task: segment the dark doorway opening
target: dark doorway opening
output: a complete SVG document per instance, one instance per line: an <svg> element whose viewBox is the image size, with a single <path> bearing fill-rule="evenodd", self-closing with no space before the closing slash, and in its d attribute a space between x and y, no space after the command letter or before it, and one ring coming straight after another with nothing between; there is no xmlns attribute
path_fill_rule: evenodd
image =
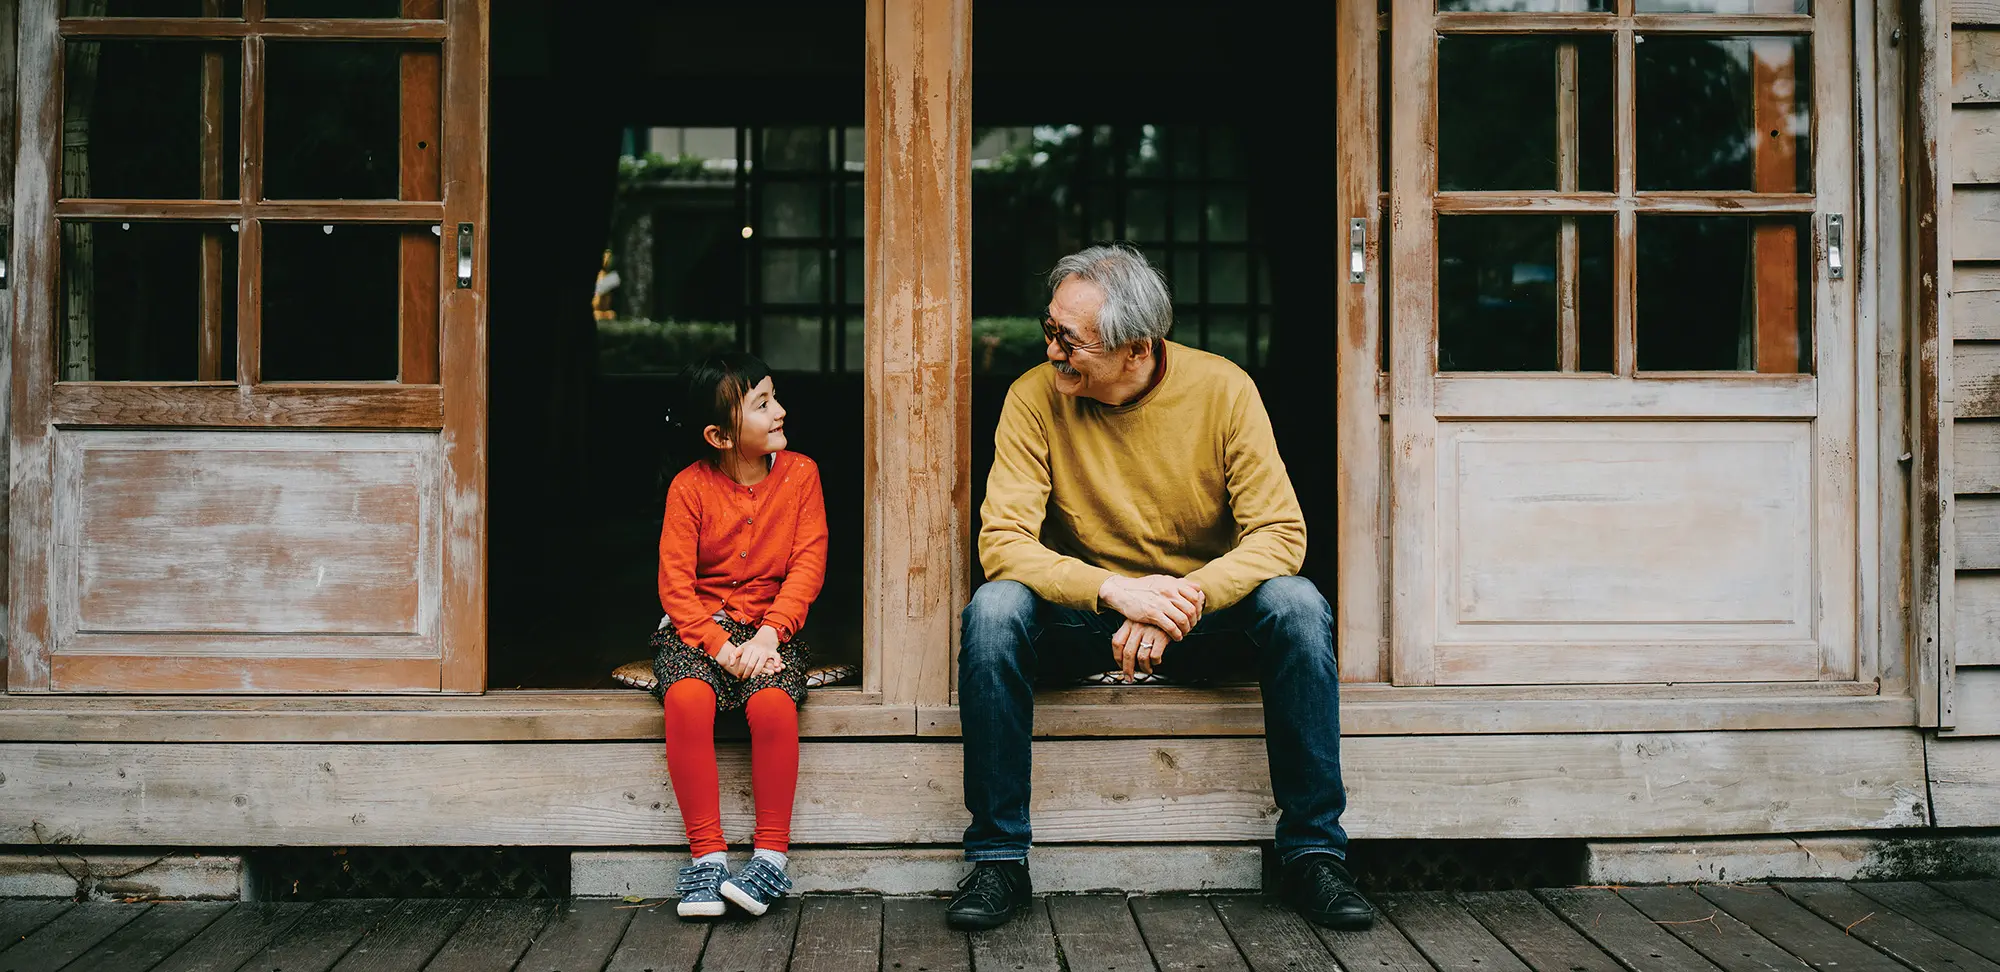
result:
<svg viewBox="0 0 2000 972"><path fill-rule="evenodd" d="M772 363L793 446L820 464L831 535L828 580L802 635L814 645L816 664L860 661L861 453L859 154L863 104L864 7L780 0L730 5L615 2L580 19L547 2L504 5L493 13L491 379L489 686L496 689L613 688L612 669L650 656L647 640L661 617L654 577L664 488L673 471L663 457L663 420L676 371L707 351L742 346Z"/></svg>

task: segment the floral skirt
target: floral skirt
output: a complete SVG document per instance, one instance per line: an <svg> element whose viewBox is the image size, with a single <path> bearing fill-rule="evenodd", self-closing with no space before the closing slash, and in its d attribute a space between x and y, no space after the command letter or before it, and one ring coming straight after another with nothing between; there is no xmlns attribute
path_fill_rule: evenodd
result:
<svg viewBox="0 0 2000 972"><path fill-rule="evenodd" d="M665 622L654 632L651 641L654 652L655 696L661 698L674 682L687 678L697 678L709 684L716 694L718 712L741 711L752 694L762 689L774 687L783 690L797 706L804 703L807 692L805 680L810 657L810 648L804 640L798 638L779 644L779 656L785 667L775 673L741 680L727 672L718 662L699 647L684 644L672 622ZM756 629L724 615L716 619L728 634L731 644L740 644L754 637Z"/></svg>

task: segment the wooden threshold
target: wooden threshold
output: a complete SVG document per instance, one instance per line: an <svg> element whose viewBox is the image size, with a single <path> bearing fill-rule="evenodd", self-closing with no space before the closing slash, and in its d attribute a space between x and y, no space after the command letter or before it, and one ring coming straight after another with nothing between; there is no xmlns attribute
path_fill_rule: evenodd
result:
<svg viewBox="0 0 2000 972"><path fill-rule="evenodd" d="M646 692L619 691L497 691L478 696L0 696L0 742L511 742L657 740L663 732L657 705ZM1913 700L1876 695L1873 683L1829 683L1407 688L1373 684L1344 686L1340 717L1343 735L1504 734L1899 727L1915 724ZM1106 687L1045 692L1038 697L1035 732L1042 738L1243 736L1263 733L1261 697L1254 687L1204 689ZM801 712L801 735L807 738L954 737L959 734L959 708L884 705L875 693L830 688L816 692Z"/></svg>

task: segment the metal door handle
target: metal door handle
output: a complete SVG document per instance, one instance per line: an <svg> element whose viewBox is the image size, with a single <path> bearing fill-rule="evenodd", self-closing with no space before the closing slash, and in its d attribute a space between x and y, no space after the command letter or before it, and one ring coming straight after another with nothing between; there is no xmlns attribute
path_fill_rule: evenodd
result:
<svg viewBox="0 0 2000 972"><path fill-rule="evenodd" d="M1360 283L1365 281L1366 273L1366 219L1357 218L1350 221L1349 283Z"/></svg>
<svg viewBox="0 0 2000 972"><path fill-rule="evenodd" d="M474 223L462 222L457 225L457 287L463 289L472 287L472 270L474 235Z"/></svg>
<svg viewBox="0 0 2000 972"><path fill-rule="evenodd" d="M1826 219L1828 272L1830 279L1838 280L1844 277L1843 225L1844 221L1840 214L1827 214Z"/></svg>

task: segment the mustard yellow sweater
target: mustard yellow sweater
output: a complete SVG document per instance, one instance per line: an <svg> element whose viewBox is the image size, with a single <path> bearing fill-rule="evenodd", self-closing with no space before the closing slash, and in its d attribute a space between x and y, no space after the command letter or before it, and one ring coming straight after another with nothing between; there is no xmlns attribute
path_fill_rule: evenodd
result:
<svg viewBox="0 0 2000 972"><path fill-rule="evenodd" d="M981 511L980 557L988 579L1020 581L1049 602L1072 608L1100 611L1097 593L1106 577L1161 573L1191 578L1204 589L1208 612L1229 607L1271 578L1297 573L1306 551L1306 527L1257 389L1247 374L1223 357L1167 342L1165 376L1139 401L1116 407L1059 393L1050 367L1036 367L1010 386L996 434L996 453Z"/></svg>

